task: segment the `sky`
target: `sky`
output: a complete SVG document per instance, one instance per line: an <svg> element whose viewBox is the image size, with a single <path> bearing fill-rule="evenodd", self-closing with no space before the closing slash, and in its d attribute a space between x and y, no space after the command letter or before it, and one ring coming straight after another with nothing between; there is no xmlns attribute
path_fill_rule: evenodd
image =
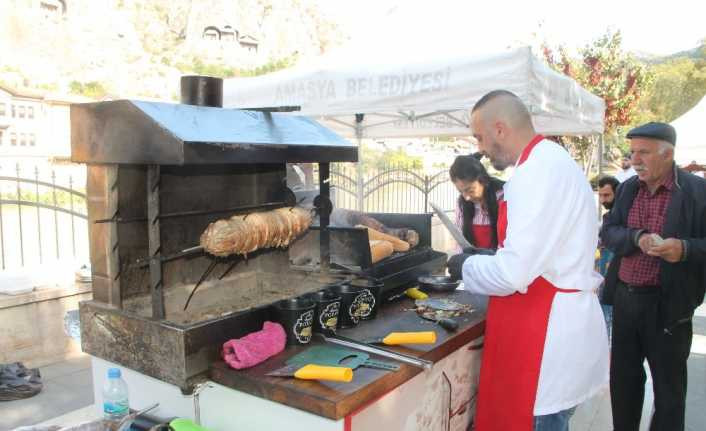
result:
<svg viewBox="0 0 706 431"><path fill-rule="evenodd" d="M628 51L656 55L666 55L696 47L701 39L706 39L705 8L696 1L674 0L667 1L595 0L576 2L561 0L512 1L498 0L483 2L455 0L320 0L325 11L344 26L351 35L353 43L357 44L398 37L401 44L417 40L443 45L442 49L454 50L464 46L492 50L505 45L525 45L545 40L552 45L562 44L572 48L579 48L605 33L606 29L620 30L623 37L623 48Z"/></svg>

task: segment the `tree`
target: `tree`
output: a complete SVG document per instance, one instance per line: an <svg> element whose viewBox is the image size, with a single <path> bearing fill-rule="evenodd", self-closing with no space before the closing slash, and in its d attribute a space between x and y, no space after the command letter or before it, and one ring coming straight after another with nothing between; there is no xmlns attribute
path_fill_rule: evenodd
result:
<svg viewBox="0 0 706 431"><path fill-rule="evenodd" d="M665 61L650 66L655 76L654 82L647 94L640 102L641 115L636 123L651 121L671 122L696 105L706 93L706 40L699 48L688 53L670 57Z"/></svg>
<svg viewBox="0 0 706 431"><path fill-rule="evenodd" d="M555 50L544 44L542 49L545 60L554 69L572 78L590 92L604 99L606 107L605 116L605 135L614 137L619 127L631 124L637 113L638 105L652 79L652 73L642 64L621 49L621 32L608 30L605 34L579 50L579 58L572 58L565 47L559 45ZM588 137L563 137L562 142L584 166L586 170L590 170L594 146ZM607 148L618 145L619 139L606 139Z"/></svg>
<svg viewBox="0 0 706 431"><path fill-rule="evenodd" d="M402 148L381 150L371 147L368 143L363 143L361 150L361 154L363 165L366 169L371 168L379 170L384 170L393 166L397 168L408 169L421 169L423 166L423 161L421 157L408 155Z"/></svg>

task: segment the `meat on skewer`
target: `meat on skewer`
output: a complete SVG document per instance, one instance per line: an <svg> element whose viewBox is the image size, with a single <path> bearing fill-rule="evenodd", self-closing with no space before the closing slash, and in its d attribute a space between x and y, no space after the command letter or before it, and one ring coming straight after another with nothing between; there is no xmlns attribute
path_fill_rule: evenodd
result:
<svg viewBox="0 0 706 431"><path fill-rule="evenodd" d="M237 215L211 223L202 234L200 238L200 245L209 253L216 256L223 257L235 254L246 255L262 248L278 247L283 248L287 246L295 239L309 228L312 221L311 211L298 207L288 207L265 212L252 213L247 215Z"/></svg>

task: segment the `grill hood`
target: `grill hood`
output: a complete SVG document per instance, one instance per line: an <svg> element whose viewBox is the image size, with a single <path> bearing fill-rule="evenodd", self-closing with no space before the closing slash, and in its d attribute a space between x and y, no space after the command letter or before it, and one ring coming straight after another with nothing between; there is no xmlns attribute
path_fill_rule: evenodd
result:
<svg viewBox="0 0 706 431"><path fill-rule="evenodd" d="M223 164L279 163L284 162L355 162L358 158L358 147L309 118L275 113L178 104L129 100L118 100L97 103L75 104L71 106L71 133L72 161L87 163L151 164L160 165Z"/></svg>

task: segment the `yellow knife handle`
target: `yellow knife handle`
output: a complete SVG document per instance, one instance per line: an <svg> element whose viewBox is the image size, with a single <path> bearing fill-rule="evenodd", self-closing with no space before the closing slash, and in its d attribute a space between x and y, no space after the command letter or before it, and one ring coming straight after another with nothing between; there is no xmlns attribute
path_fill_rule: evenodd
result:
<svg viewBox="0 0 706 431"><path fill-rule="evenodd" d="M294 375L295 378L309 380L323 380L345 382L350 382L353 377L353 373L352 368L324 366L312 364L308 364L297 370Z"/></svg>
<svg viewBox="0 0 706 431"><path fill-rule="evenodd" d="M419 289L415 287L416 288L410 288L406 289L404 293L410 298L413 299L427 299L428 295Z"/></svg>
<svg viewBox="0 0 706 431"><path fill-rule="evenodd" d="M383 339L383 343L387 345L412 344L434 344L436 341L436 332L432 331L424 331L422 332L393 332L389 334Z"/></svg>

